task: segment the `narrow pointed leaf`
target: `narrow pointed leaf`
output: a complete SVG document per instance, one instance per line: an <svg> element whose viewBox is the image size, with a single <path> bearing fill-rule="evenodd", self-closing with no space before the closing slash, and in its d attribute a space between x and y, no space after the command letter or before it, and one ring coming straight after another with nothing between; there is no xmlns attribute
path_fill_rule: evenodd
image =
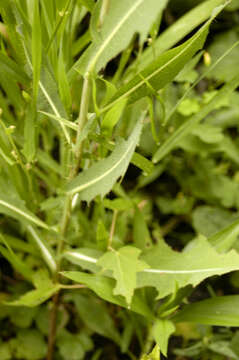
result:
<svg viewBox="0 0 239 360"><path fill-rule="evenodd" d="M5 303L9 306L21 306L34 307L40 305L54 295L61 287L59 284L53 284L50 286L40 287L34 290L28 292L22 296L17 300L11 302L7 302Z"/></svg>
<svg viewBox="0 0 239 360"><path fill-rule="evenodd" d="M163 88L167 83L171 82L198 50L200 50L203 46L207 36L209 27L219 10L218 10L216 14L190 39L183 44L161 55L125 85L120 88L118 92L116 92L108 105L102 110L104 111L119 101L129 98L128 102L132 103L141 98L152 94L152 88L157 91Z"/></svg>
<svg viewBox="0 0 239 360"><path fill-rule="evenodd" d="M94 35L93 42L83 55L75 65L74 68L79 70L83 74L94 71L98 72L101 69L114 57L128 46L133 35L138 32L140 34L141 40L145 39L150 29L151 25L157 17L159 13L164 7L167 1L150 0L144 1L146 0L110 0L110 7L104 20L102 27L98 29L96 28L92 35ZM99 12L99 6L100 2L94 11L92 21L97 22L96 18ZM75 71L72 69L69 75L71 78Z"/></svg>
<svg viewBox="0 0 239 360"><path fill-rule="evenodd" d="M237 239L239 234L239 220L237 220L230 225L224 228L220 231L210 237L208 240L215 249L219 252L225 252L229 250Z"/></svg>
<svg viewBox="0 0 239 360"><path fill-rule="evenodd" d="M155 41L153 47L147 47L140 58L140 62L137 63L137 68L139 72L140 71L150 64L155 58L178 43L182 39L210 17L214 9L219 6L225 4L226 0L208 0L204 1L200 4L181 17L165 30ZM129 73L136 65L134 61L129 68Z"/></svg>
<svg viewBox="0 0 239 360"><path fill-rule="evenodd" d="M1 253L3 257L5 257L16 271L23 275L24 278L31 281L32 275L32 271L30 267L22 261L20 257L15 254L9 246L3 247L5 246L0 245L0 253Z"/></svg>
<svg viewBox="0 0 239 360"><path fill-rule="evenodd" d="M238 327L239 325L239 309L238 305L239 301L239 295L232 295L230 296L225 296L215 297L188 305L184 309L180 311L173 317L173 321L178 322L191 322L208 325Z"/></svg>
<svg viewBox="0 0 239 360"><path fill-rule="evenodd" d="M28 231L29 231L36 245L39 249L42 255L42 256L52 273L55 273L56 271L57 266L54 258L51 251L45 243L40 237L37 232L33 227L29 225L28 227Z"/></svg>
<svg viewBox="0 0 239 360"><path fill-rule="evenodd" d="M34 224L40 227L47 229L49 229L47 224L46 224L32 213L31 211L26 208L23 202L18 199L12 198L1 193L0 198L0 213L3 213L16 219L20 221L32 224Z"/></svg>
<svg viewBox="0 0 239 360"><path fill-rule="evenodd" d="M90 202L95 196L99 195L103 196L111 190L114 184L120 176L123 176L126 171L136 147L139 140L142 127L142 119L137 124L132 134L127 141L122 140L115 148L111 155L107 158L99 161L90 168L77 176L75 179L66 186L66 192L69 194L80 193L80 199Z"/></svg>

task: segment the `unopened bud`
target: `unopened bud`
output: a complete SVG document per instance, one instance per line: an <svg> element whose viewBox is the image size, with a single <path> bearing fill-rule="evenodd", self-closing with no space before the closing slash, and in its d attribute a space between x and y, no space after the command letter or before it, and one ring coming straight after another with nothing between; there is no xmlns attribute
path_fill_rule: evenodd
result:
<svg viewBox="0 0 239 360"><path fill-rule="evenodd" d="M206 66L210 66L211 64L211 57L209 53L207 52L205 52L203 56L204 58L204 63Z"/></svg>

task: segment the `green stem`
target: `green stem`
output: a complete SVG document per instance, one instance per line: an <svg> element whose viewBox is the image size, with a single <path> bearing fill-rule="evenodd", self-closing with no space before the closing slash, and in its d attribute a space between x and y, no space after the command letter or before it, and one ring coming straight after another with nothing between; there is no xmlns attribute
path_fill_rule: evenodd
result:
<svg viewBox="0 0 239 360"><path fill-rule="evenodd" d="M118 214L118 210L114 210L112 221L109 237L108 244L108 249L110 250L112 247L113 238L115 230L116 223Z"/></svg>
<svg viewBox="0 0 239 360"><path fill-rule="evenodd" d="M84 79L81 101L80 110L78 121L79 125L78 127L76 143L75 148L75 162L70 171L69 178L69 182L77 175L78 171L81 161L83 149L83 142L79 142L80 135L87 121L87 117L88 113L90 98L90 77L88 73L87 73ZM65 199L64 207L62 216L60 224L60 235L61 237L58 243L57 252L57 272L54 280L58 283L59 277L59 273L61 269L61 255L63 251L64 247L64 240L68 227L72 209L72 195L67 195ZM53 360L55 342L56 336L56 328L57 314L59 303L59 297L60 291L54 295L53 300L53 304L50 317L50 327L48 343L48 351L47 360Z"/></svg>

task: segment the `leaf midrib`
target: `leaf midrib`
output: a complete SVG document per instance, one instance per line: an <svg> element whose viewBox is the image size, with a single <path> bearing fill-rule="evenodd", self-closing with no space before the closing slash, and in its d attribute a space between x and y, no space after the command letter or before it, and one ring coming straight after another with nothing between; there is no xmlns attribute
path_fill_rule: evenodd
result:
<svg viewBox="0 0 239 360"><path fill-rule="evenodd" d="M178 270L158 269L152 269L154 268L148 269L143 269L145 270L139 272L150 273L169 274L188 274L201 273L205 273L219 271L225 271L235 269L235 265L230 267L216 268L210 268L187 270ZM72 251L70 252L66 252L66 254L68 254L79 259L93 263L97 263L98 259L91 257L87 256L87 258L84 254L78 253L80 252L75 253Z"/></svg>
<svg viewBox="0 0 239 360"><path fill-rule="evenodd" d="M26 218L32 222L46 229L49 229L47 225L42 222L41 220L37 219L36 219L23 211L13 205L8 203L3 200L0 200L0 205L4 206L9 209Z"/></svg>
<svg viewBox="0 0 239 360"><path fill-rule="evenodd" d="M114 101L108 105L104 107L101 111L102 113L106 111L113 106L119 101L125 98L126 97L128 97L135 91L144 84L145 84L145 82L150 80L151 78L155 76L163 70L173 62L187 50L200 36L208 24L208 21L199 31L193 40L189 42L189 44L180 52L166 63L158 69L153 72L153 73L149 75L129 90Z"/></svg>
<svg viewBox="0 0 239 360"><path fill-rule="evenodd" d="M90 181L67 192L69 194L73 194L77 192L80 192L91 186L95 184L99 181L106 177L112 172L114 171L116 167L120 165L120 164L126 157L131 150L135 145L134 142L133 142L126 151L123 155L119 160L119 161L114 164L110 169L98 177Z"/></svg>
<svg viewBox="0 0 239 360"><path fill-rule="evenodd" d="M128 19L131 15L141 4L144 0L137 0L139 1L135 4L133 6L129 11L119 22L114 29L110 34L105 40L100 47L98 51L92 59L87 68L87 72L89 72L91 73L94 69L96 63L98 59L107 46L117 33L123 25Z"/></svg>

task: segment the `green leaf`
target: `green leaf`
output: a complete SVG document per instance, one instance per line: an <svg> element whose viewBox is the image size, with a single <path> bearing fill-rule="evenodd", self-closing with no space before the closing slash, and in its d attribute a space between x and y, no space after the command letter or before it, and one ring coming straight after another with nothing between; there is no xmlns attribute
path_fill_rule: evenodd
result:
<svg viewBox="0 0 239 360"><path fill-rule="evenodd" d="M3 238L4 244L5 242L6 247L4 247L0 245L0 252L10 263L16 271L17 271L24 276L24 278L30 281L31 281L32 277L32 271L30 267L21 260L21 258L14 253L8 244L7 241L6 242L1 234L0 233L0 237Z"/></svg>
<svg viewBox="0 0 239 360"><path fill-rule="evenodd" d="M9 302L6 302L7 305L12 306L21 306L34 307L38 306L50 298L57 292L58 292L61 287L59 284L54 284L52 283L51 285L47 284L46 286L37 288L37 289L30 291L23 295L17 300Z"/></svg>
<svg viewBox="0 0 239 360"><path fill-rule="evenodd" d="M105 270L113 270L113 276L116 280L117 284L114 290L114 295L121 295L125 297L128 304L130 305L136 286L136 274L141 271L149 267L146 263L139 260L138 258L141 252L140 250L134 247L130 246L126 246L121 248L117 251L113 249L109 252L105 253L98 261L97 264L101 266Z"/></svg>
<svg viewBox="0 0 239 360"><path fill-rule="evenodd" d="M142 213L139 209L138 206L135 206L135 210L133 226L133 235L135 246L143 250L147 249L148 248L152 245L152 241L151 238L146 222Z"/></svg>
<svg viewBox="0 0 239 360"><path fill-rule="evenodd" d="M150 174L154 169L154 164L149 160L145 157L140 154L135 152L132 157L131 162L132 163L140 169L144 171L145 174Z"/></svg>
<svg viewBox="0 0 239 360"><path fill-rule="evenodd" d="M80 334L72 334L64 328L64 329L61 330L60 334L58 334L57 339L57 343L56 343L59 350L59 352L62 358L66 360L83 360L85 356L85 353L83 345L80 340Z"/></svg>
<svg viewBox="0 0 239 360"><path fill-rule="evenodd" d="M101 125L102 133L106 136L110 137L112 133L114 126L116 125L120 118L126 105L127 101L127 99L122 99L122 100L118 102L107 112L102 121Z"/></svg>
<svg viewBox="0 0 239 360"><path fill-rule="evenodd" d="M195 126L192 132L192 134L197 136L204 142L210 144L218 143L222 141L224 137L223 133L222 132L222 128L220 127L214 126L207 124L197 124L199 125Z"/></svg>
<svg viewBox="0 0 239 360"><path fill-rule="evenodd" d="M42 257L54 275L55 271L56 272L57 267L56 262L52 254L52 251L48 245L47 247L47 245L39 235L37 231L33 227L29 225L27 228L31 235L34 242L39 249L41 253Z"/></svg>
<svg viewBox="0 0 239 360"><path fill-rule="evenodd" d="M4 73L8 72L11 77L15 79L15 80L23 85L29 85L29 78L25 72L23 68L23 67L18 64L12 59L1 52L0 55L0 59L1 69Z"/></svg>
<svg viewBox="0 0 239 360"><path fill-rule="evenodd" d="M63 45L61 44L60 52L59 56L58 67L58 80L59 92L63 103L68 113L71 113L72 103L70 86L69 85L66 73L65 66L64 56L62 48Z"/></svg>
<svg viewBox="0 0 239 360"><path fill-rule="evenodd" d="M227 7L226 10L230 11L234 11L238 9L239 9L239 5L237 1L238 0L232 0Z"/></svg>
<svg viewBox="0 0 239 360"><path fill-rule="evenodd" d="M0 341L0 356L1 360L10 360L12 359L11 348L9 343Z"/></svg>
<svg viewBox="0 0 239 360"><path fill-rule="evenodd" d="M74 271L65 271L60 274L70 279L79 283L84 284L93 291L100 297L105 300L128 309L129 307L125 299L121 296L116 296L114 293L115 284L115 280L110 278L105 277L101 275L92 275L85 273ZM143 297L136 291L133 297L130 309L131 310L148 318L151 319L153 318L153 314L145 301L145 298Z"/></svg>
<svg viewBox="0 0 239 360"><path fill-rule="evenodd" d="M234 76L238 73L237 63L236 60L239 55L239 49L238 45L231 51L230 55L221 60L219 64L213 69L212 69L208 75L209 78L216 79L223 82L232 80ZM210 47L208 47L208 51L210 55L213 63L217 59L221 57L230 47L238 41L238 35L236 31L232 30L231 31L223 32L222 34L215 36L215 38Z"/></svg>
<svg viewBox="0 0 239 360"><path fill-rule="evenodd" d="M216 251L208 242L204 237L200 237L193 242L192 246L180 253L174 251L162 240L154 247L145 253L141 258L143 260L151 266L151 269L147 269L138 274L137 287L150 286L154 286L158 291L158 298L162 298L174 292L176 287L181 288L190 284L195 286L208 277L215 275L221 275L239 269L239 255L233 250L226 254L218 254ZM199 256L199 254L203 254L203 256Z"/></svg>
<svg viewBox="0 0 239 360"><path fill-rule="evenodd" d="M111 190L114 184L120 176L124 176L133 154L136 146L139 140L142 127L142 120L140 120L135 127L133 132L127 141L122 140L115 148L111 155L107 158L99 161L87 170L80 174L72 181L66 186L66 193L71 194L80 193L80 198L88 202L92 200L95 196L99 195L103 196Z"/></svg>
<svg viewBox="0 0 239 360"><path fill-rule="evenodd" d="M108 209L120 211L125 211L133 207L133 204L131 200L129 199L118 198L116 199L111 200L109 199L104 199L103 202L104 207L108 208Z"/></svg>
<svg viewBox="0 0 239 360"><path fill-rule="evenodd" d="M26 158L27 162L31 163L34 159L36 151L36 121L37 115L35 109L31 106L30 105L26 111L24 125L24 147L22 151L22 152Z"/></svg>
<svg viewBox="0 0 239 360"><path fill-rule="evenodd" d="M82 4L84 6L91 12L93 11L95 3L94 4L94 0L78 0L78 3Z"/></svg>
<svg viewBox="0 0 239 360"><path fill-rule="evenodd" d="M192 31L192 30L196 28L210 17L214 9L219 6L225 4L225 0L209 0L202 3L195 7L176 21L170 26L154 41L154 45L147 48L143 53L140 58L140 62L137 63L137 70L140 71L148 65L158 56L176 44ZM129 71L136 66L135 61L129 69Z"/></svg>
<svg viewBox="0 0 239 360"><path fill-rule="evenodd" d="M62 104L59 97L58 92L57 85L53 75L47 66L42 67L41 78L39 83L40 93L39 91L38 108L39 110L51 110L54 115L58 118L65 118L65 112ZM66 139L69 144L71 143L70 135L69 134L64 123L60 122L61 128ZM47 109L46 108L47 105Z"/></svg>
<svg viewBox="0 0 239 360"><path fill-rule="evenodd" d="M228 296L214 297L210 299L194 303L186 306L171 319L175 322L193 322L208 325L222 326L239 327L239 306L238 308L239 296L237 295Z"/></svg>
<svg viewBox="0 0 239 360"><path fill-rule="evenodd" d="M26 329L31 327L34 320L38 311L38 309L36 308L29 308L31 307L26 308L25 306L16 307L12 307L8 306L7 307L9 310L10 321L17 327L19 328Z"/></svg>
<svg viewBox="0 0 239 360"><path fill-rule="evenodd" d="M204 205L200 205L202 206L198 206L193 210L192 217L193 226L197 233L206 236L207 238L211 237L225 228L235 221L237 219L238 215L231 212L225 209L219 207Z"/></svg>
<svg viewBox="0 0 239 360"><path fill-rule="evenodd" d="M12 340L11 346L14 347L15 352L16 354L16 358L20 359L33 360L40 360L46 356L47 350L47 346L44 340L44 338L42 334L38 331L34 329L25 329L17 332L17 338Z"/></svg>
<svg viewBox="0 0 239 360"><path fill-rule="evenodd" d="M168 343L170 337L175 331L175 327L172 321L165 319L157 319L154 324L153 326L152 333L155 341L158 345L163 355L167 357Z"/></svg>
<svg viewBox="0 0 239 360"><path fill-rule="evenodd" d="M63 252L63 257L72 263L82 267L83 269L93 271L91 272L96 272L100 271L100 267L98 266L97 265L97 260L101 257L103 253L99 250L83 248L78 249L71 250L64 253Z"/></svg>
<svg viewBox="0 0 239 360"><path fill-rule="evenodd" d="M46 224L32 213L31 211L26 208L22 200L2 194L0 196L0 213L3 213L16 219L20 221L25 222L28 224L34 224L40 227L47 229L49 229L48 225Z"/></svg>
<svg viewBox="0 0 239 360"><path fill-rule="evenodd" d="M143 360L160 360L160 348L157 344L149 355L142 355L144 356L140 359Z"/></svg>
<svg viewBox="0 0 239 360"><path fill-rule="evenodd" d="M239 231L239 219L238 219L230 225L222 229L222 230L211 236L208 240L212 245L214 247L215 247L218 252L225 252L229 250L237 239L238 239Z"/></svg>
<svg viewBox="0 0 239 360"><path fill-rule="evenodd" d="M195 35L183 44L161 55L145 68L130 81L120 88L112 98L110 102L103 110L104 111L119 101L129 98L128 102L132 103L143 97L152 95L152 88L155 92L161 89L167 84L172 81L185 65L194 55L198 50L202 48L207 36L209 27L215 16L213 16Z"/></svg>
<svg viewBox="0 0 239 360"><path fill-rule="evenodd" d="M159 148L154 155L153 160L155 163L161 160L174 148L178 145L184 136L185 136L193 130L195 125L199 123L203 119L212 111L213 111L219 102L231 93L238 87L239 83L239 74L232 80L227 84L223 86L208 104L204 105L200 111L185 122L170 136L166 140Z"/></svg>
<svg viewBox="0 0 239 360"><path fill-rule="evenodd" d="M76 306L77 311L79 315L88 328L93 331L107 338L111 339L118 344L120 344L120 335L116 329L114 322L109 314L106 306L103 302L99 302L95 297L88 297L81 295L74 294L71 298Z"/></svg>
<svg viewBox="0 0 239 360"><path fill-rule="evenodd" d="M100 70L114 57L128 46L132 37L135 33L139 33L141 41L144 41L150 29L152 23L157 17L160 11L164 8L166 1L150 0L146 2L143 0L111 0L109 9L103 23L102 27L99 29L95 29L93 33L93 42L73 67L78 70L83 74L94 71L98 72ZM100 2L94 10L92 21L98 25L96 18L99 13ZM74 74L74 70L72 69L69 74L70 78Z"/></svg>

